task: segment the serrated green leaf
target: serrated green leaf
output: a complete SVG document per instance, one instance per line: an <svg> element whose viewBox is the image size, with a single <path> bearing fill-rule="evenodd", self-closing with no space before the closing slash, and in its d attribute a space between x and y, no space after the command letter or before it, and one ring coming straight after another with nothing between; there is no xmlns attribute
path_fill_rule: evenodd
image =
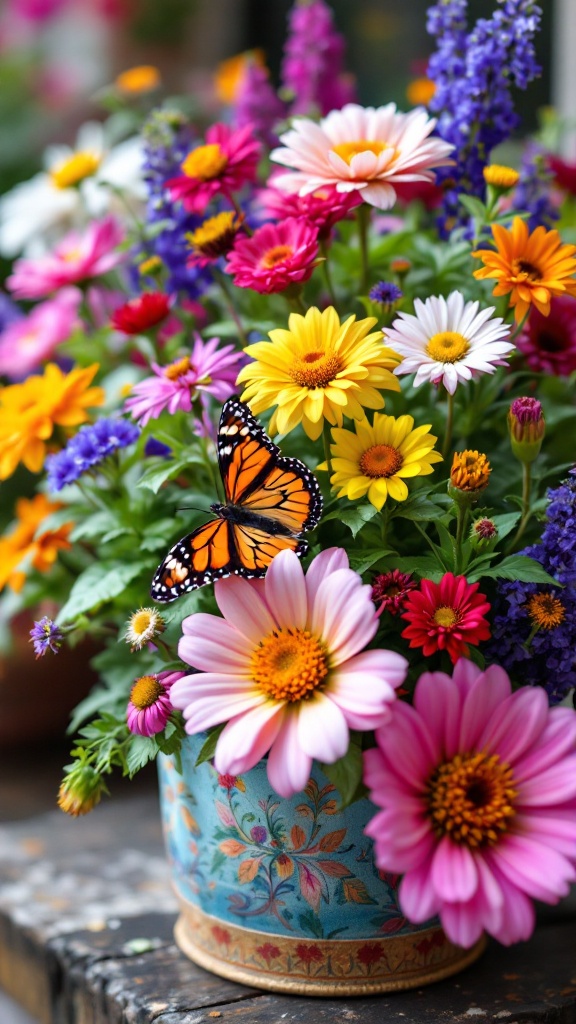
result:
<svg viewBox="0 0 576 1024"><path fill-rule="evenodd" d="M497 565L476 572L468 577L469 582L475 582L484 577L495 579L503 579L522 582L548 583L558 587L563 586L555 578L546 572L539 562L524 555L513 555L506 558Z"/></svg>
<svg viewBox="0 0 576 1024"><path fill-rule="evenodd" d="M118 526L118 516L109 510L101 510L87 516L75 526L70 536L71 540L75 542L81 539L91 539L96 537L101 538L102 535Z"/></svg>
<svg viewBox="0 0 576 1024"><path fill-rule="evenodd" d="M370 568L377 562L388 555L395 553L393 549L385 548L377 548L373 549L367 549L361 552L349 552L349 557L350 565L357 573L362 574Z"/></svg>
<svg viewBox="0 0 576 1024"><path fill-rule="evenodd" d="M359 533L363 526L371 520L377 514L377 509L372 505L368 503L364 503L350 508L337 509L323 517L322 523L333 519L345 524L351 531L354 537Z"/></svg>
<svg viewBox="0 0 576 1024"><path fill-rule="evenodd" d="M404 518L414 521L429 521L436 520L442 517L446 514L446 509L424 497L417 496L412 499L399 503L394 509L393 513L395 517Z"/></svg>
<svg viewBox="0 0 576 1024"><path fill-rule="evenodd" d="M91 565L78 577L73 586L67 602L60 610L56 620L58 624L71 622L83 613L89 611L121 594L129 583L147 566L147 562L137 561L126 564L108 563L104 562Z"/></svg>
<svg viewBox="0 0 576 1024"><path fill-rule="evenodd" d="M169 462L163 461L160 465L151 467L144 472L137 485L140 488L147 489L156 494L164 483L173 478L193 464L202 462L201 457L195 458L189 455L188 457Z"/></svg>
<svg viewBox="0 0 576 1024"><path fill-rule="evenodd" d="M396 559L393 566L404 572L416 572L422 579L428 579L438 583L447 570L444 567L439 565L438 561L431 555L419 555L415 556L403 556Z"/></svg>
<svg viewBox="0 0 576 1024"><path fill-rule="evenodd" d="M519 512L515 513L508 513L492 516L491 518L495 525L498 531L498 540L504 539L515 527L519 521L521 514L522 513Z"/></svg>
<svg viewBox="0 0 576 1024"><path fill-rule="evenodd" d="M363 768L362 748L351 741L345 755L334 763L321 765L322 771L337 789L341 799L341 809L345 808L353 801L362 782Z"/></svg>
<svg viewBox="0 0 576 1024"><path fill-rule="evenodd" d="M156 741L153 737L147 737L138 735L134 735L131 740L128 748L126 760L127 771L131 778L135 774L149 762L155 758L158 752L158 745Z"/></svg>

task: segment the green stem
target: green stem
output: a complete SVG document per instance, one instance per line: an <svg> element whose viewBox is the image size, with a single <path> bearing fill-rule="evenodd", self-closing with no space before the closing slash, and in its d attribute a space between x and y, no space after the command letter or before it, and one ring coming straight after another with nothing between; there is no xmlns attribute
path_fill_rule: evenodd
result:
<svg viewBox="0 0 576 1024"><path fill-rule="evenodd" d="M523 462L522 465L523 476L522 481L522 517L517 531L506 552L509 553L517 546L525 531L527 525L531 516L530 506L531 486L531 463Z"/></svg>
<svg viewBox="0 0 576 1024"><path fill-rule="evenodd" d="M249 343L246 333L239 315L229 288L229 283L224 274L214 267L213 272L214 278L219 285L225 299L225 303L238 330L242 346L246 347Z"/></svg>
<svg viewBox="0 0 576 1024"><path fill-rule="evenodd" d="M337 305L337 301L332 278L329 261L329 251L325 240L320 243L321 252L324 257L324 261L322 265L323 273L327 290L331 298L332 304L336 309Z"/></svg>
<svg viewBox="0 0 576 1024"><path fill-rule="evenodd" d="M306 314L306 307L302 298L301 291L290 291L287 288L283 293L287 301L292 312L295 312L304 315ZM292 286L288 287L292 289Z"/></svg>
<svg viewBox="0 0 576 1024"><path fill-rule="evenodd" d="M455 567L455 572L456 576L461 571L462 561L461 557L465 531L469 517L469 508L458 504L457 507L457 522L456 541L456 553L457 563Z"/></svg>
<svg viewBox="0 0 576 1024"><path fill-rule="evenodd" d="M324 419L323 428L323 440L325 459L327 463L329 478L332 474L331 449L330 448L332 438L331 437L331 430L330 425L326 419Z"/></svg>
<svg viewBox="0 0 576 1024"><path fill-rule="evenodd" d="M451 448L454 417L454 395L447 392L447 413L444 443L442 451L443 458L446 460Z"/></svg>
<svg viewBox="0 0 576 1024"><path fill-rule="evenodd" d="M530 309L528 309L519 323L518 323L513 332L506 340L511 343L514 342L521 332L522 331L530 313Z"/></svg>
<svg viewBox="0 0 576 1024"><path fill-rule="evenodd" d="M368 229L370 221L370 207L364 203L357 210L356 218L357 218L359 245L360 251L361 265L361 269L359 290L361 295L365 295L368 291L369 271Z"/></svg>

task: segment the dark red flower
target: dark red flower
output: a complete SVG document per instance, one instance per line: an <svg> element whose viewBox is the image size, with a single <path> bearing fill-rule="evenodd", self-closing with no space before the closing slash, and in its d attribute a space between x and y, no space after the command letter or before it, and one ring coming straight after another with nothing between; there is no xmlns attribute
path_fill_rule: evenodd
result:
<svg viewBox="0 0 576 1024"><path fill-rule="evenodd" d="M274 959L281 955L281 950L274 944L267 942L261 946L257 947L255 951L261 955L268 965L272 959Z"/></svg>
<svg viewBox="0 0 576 1024"><path fill-rule="evenodd" d="M569 296L561 296L552 299L549 316L544 316L533 306L527 323L516 341L517 348L523 355L530 370L562 377L569 376L576 368L576 299Z"/></svg>
<svg viewBox="0 0 576 1024"><path fill-rule="evenodd" d="M369 967L378 962L383 958L384 954L382 947L376 943L366 943L357 951L357 961L367 967Z"/></svg>
<svg viewBox="0 0 576 1024"><path fill-rule="evenodd" d="M478 592L479 583L469 584L464 576L455 576L451 573L446 573L438 585L429 580L422 580L419 589L410 593L407 598L402 616L410 624L402 631L402 636L410 641L410 648L421 647L425 658L439 650L447 650L453 664L462 656L468 656L470 644L475 645L490 638L490 628L485 616L491 607L484 594Z"/></svg>
<svg viewBox="0 0 576 1024"><path fill-rule="evenodd" d="M320 962L324 960L324 955L319 946L313 944L307 945L301 942L296 948L297 957L304 963L308 965L314 962Z"/></svg>
<svg viewBox="0 0 576 1024"><path fill-rule="evenodd" d="M168 316L170 309L170 300L166 294L159 292L146 292L138 297L130 300L115 311L111 319L112 326L117 330L129 335L141 334L161 322Z"/></svg>
<svg viewBox="0 0 576 1024"><path fill-rule="evenodd" d="M547 159L547 163L554 177L555 184L560 188L568 192L572 195L576 195L576 162L573 163L565 161L555 154L548 154Z"/></svg>
<svg viewBox="0 0 576 1024"><path fill-rule="evenodd" d="M231 941L231 936L227 929L223 928L219 926L215 925L211 929L212 934L216 942L220 945L229 945Z"/></svg>
<svg viewBox="0 0 576 1024"><path fill-rule="evenodd" d="M237 777L229 774L218 774L218 785L227 790L230 790L236 787Z"/></svg>
<svg viewBox="0 0 576 1024"><path fill-rule="evenodd" d="M394 616L403 608L408 594L418 586L410 573L403 573L396 569L389 572L378 574L372 582L372 599L377 608L378 614L387 611Z"/></svg>

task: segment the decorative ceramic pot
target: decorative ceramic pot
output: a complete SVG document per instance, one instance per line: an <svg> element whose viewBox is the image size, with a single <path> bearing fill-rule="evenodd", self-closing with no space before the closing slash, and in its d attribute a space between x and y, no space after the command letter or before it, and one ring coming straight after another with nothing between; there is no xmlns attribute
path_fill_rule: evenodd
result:
<svg viewBox="0 0 576 1024"><path fill-rule="evenodd" d="M473 962L483 950L483 941L466 951L448 941L436 920L414 927L402 915L397 898L398 876L382 874L374 865L371 842L362 831L377 809L365 798L340 812L338 792L316 766L304 792L287 801L276 795L269 784L264 761L243 776L220 776L209 763L194 767L204 736L187 738L183 746L183 775L177 774L172 757L159 757L161 801L166 845L181 913L174 930L180 949L197 964L224 977L264 989L329 997L390 991L418 986L450 976Z"/></svg>

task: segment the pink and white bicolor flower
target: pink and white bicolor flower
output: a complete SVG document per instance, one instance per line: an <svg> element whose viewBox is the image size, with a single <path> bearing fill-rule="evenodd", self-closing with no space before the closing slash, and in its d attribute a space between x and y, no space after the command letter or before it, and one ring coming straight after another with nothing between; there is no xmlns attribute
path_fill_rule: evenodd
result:
<svg viewBox="0 0 576 1024"><path fill-rule="evenodd" d="M263 581L232 576L215 583L215 597L223 617L198 612L185 619L179 646L179 658L199 671L176 682L171 691L172 704L184 712L187 733L195 733L227 722L217 741L214 763L219 773L236 775L251 769L268 752L267 773L272 786L284 798L302 790L309 778L313 759L332 764L346 753L349 745L349 730L371 730L388 722L396 688L403 682L408 662L401 655L384 649L364 650L377 631L379 619L371 599L371 589L350 567L344 549L326 549L311 562L306 575L295 552L284 550L273 559Z"/></svg>

